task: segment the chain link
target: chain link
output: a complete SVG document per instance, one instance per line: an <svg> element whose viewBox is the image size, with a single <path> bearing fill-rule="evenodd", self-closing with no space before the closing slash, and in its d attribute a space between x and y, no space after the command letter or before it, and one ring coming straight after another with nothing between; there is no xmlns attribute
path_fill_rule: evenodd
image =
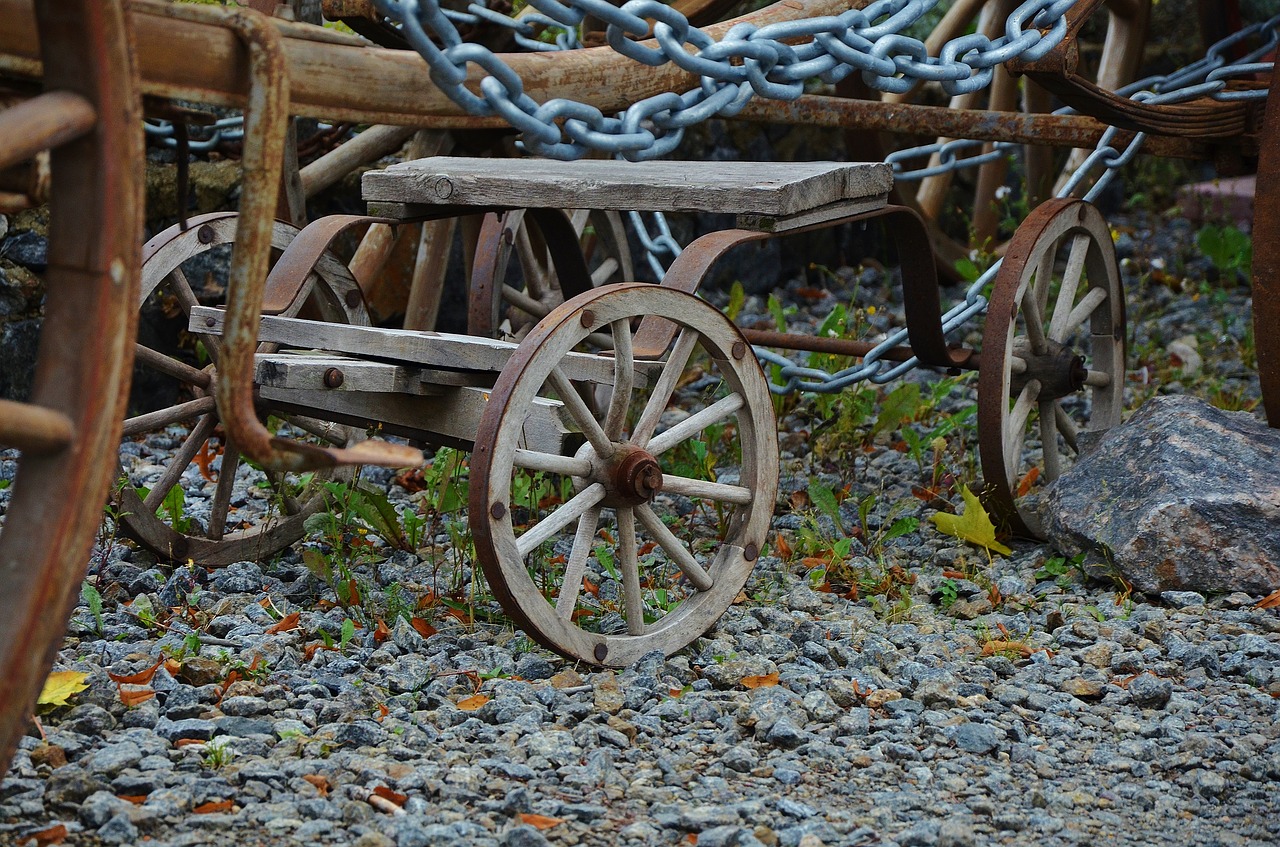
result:
<svg viewBox="0 0 1280 847"><path fill-rule="evenodd" d="M748 23L735 24L718 43L676 10L655 0L630 0L618 8L605 0L530 0L532 7L569 33L589 14L606 22L606 41L619 53L643 65L657 66L672 62L700 77L700 86L682 94L665 93L638 102L616 116L607 116L590 105L559 98L539 104L526 94L518 74L484 46L463 42L452 20L436 0L374 0L379 11L400 25L403 36L427 61L433 83L470 114L502 117L524 133L523 143L532 153L552 158L576 160L595 148L635 161L665 156L679 144L685 127L714 115L732 117L755 95L791 101L803 93L805 80L815 77L832 84L857 71L868 86L881 91L906 91L919 80L935 80L951 95L980 89L989 84L995 66L1017 57L1035 61L1066 37L1065 13L1077 0L1026 0L1006 19L1005 34L993 40L974 33L945 44L937 57L929 55L922 41L902 34L937 4L938 0L881 0L841 14L758 26ZM469 63L487 72L477 95L464 86ZM656 48L637 42L649 33L651 19Z"/></svg>

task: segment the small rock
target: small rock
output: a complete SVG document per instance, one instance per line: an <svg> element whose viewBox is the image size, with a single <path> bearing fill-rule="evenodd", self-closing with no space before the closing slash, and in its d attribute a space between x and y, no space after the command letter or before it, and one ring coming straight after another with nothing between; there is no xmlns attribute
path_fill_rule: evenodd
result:
<svg viewBox="0 0 1280 847"><path fill-rule="evenodd" d="M1190 591L1163 591L1160 595L1161 600L1170 606L1179 609L1188 608L1198 606L1204 606L1206 601L1204 596L1198 592Z"/></svg>
<svg viewBox="0 0 1280 847"><path fill-rule="evenodd" d="M960 750L980 755L990 753L998 748L1005 735L1003 731L989 725L969 722L952 727L949 733L951 739Z"/></svg>
<svg viewBox="0 0 1280 847"><path fill-rule="evenodd" d="M113 817L100 828L97 833L99 839L106 844L136 844L138 839L138 829L132 822L127 814L121 813Z"/></svg>
<svg viewBox="0 0 1280 847"><path fill-rule="evenodd" d="M197 688L205 685L222 683L226 673L223 664L215 660L196 656L185 658L177 674L179 680Z"/></svg>
<svg viewBox="0 0 1280 847"><path fill-rule="evenodd" d="M1098 681L1076 677L1065 680L1058 688L1062 691L1083 700L1091 700L1100 699L1104 693L1104 684Z"/></svg>
<svg viewBox="0 0 1280 847"><path fill-rule="evenodd" d="M1164 708L1169 701L1172 693L1172 684L1169 680L1160 678L1150 674L1141 674L1129 683L1128 690L1133 703L1141 708L1152 709Z"/></svg>
<svg viewBox="0 0 1280 847"><path fill-rule="evenodd" d="M873 709L882 707L889 702L901 699L903 695L899 691L885 688L873 690L866 697L866 706Z"/></svg>
<svg viewBox="0 0 1280 847"><path fill-rule="evenodd" d="M521 825L509 829L502 837L501 844L505 847L550 847L550 842L533 826Z"/></svg>

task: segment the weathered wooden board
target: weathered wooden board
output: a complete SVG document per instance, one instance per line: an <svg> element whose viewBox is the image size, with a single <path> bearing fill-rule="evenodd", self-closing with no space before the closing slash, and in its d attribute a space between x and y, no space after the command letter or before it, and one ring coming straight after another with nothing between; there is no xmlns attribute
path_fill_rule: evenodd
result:
<svg viewBox="0 0 1280 847"><path fill-rule="evenodd" d="M437 368L495 373L501 371L518 345L513 342L464 335L347 325L265 315L260 321L259 340L296 348L322 350ZM569 352L561 362L560 368L571 380L613 384L614 363L611 357ZM210 334L222 334L224 326L225 311L210 307L195 307L190 314L189 331ZM647 385L647 371L658 368L661 364L637 362L636 385Z"/></svg>
<svg viewBox="0 0 1280 847"><path fill-rule="evenodd" d="M435 157L402 163L363 175L363 197L377 208L392 211L412 211L413 206L471 206L505 208L574 208L676 212L728 212L750 217L784 218L846 203L850 214L883 204L892 184L891 167L882 163L792 163L665 161L625 163L614 160L585 160L568 162L534 159Z"/></svg>
<svg viewBox="0 0 1280 847"><path fill-rule="evenodd" d="M437 395L417 396L411 394L351 392L284 388L264 385L258 389L262 398L275 406L290 408L359 426L384 423L387 432L430 441L439 436L451 442L471 445L474 441L479 420L489 400L489 392L478 388L463 387L442 389ZM567 435L571 432L561 415L562 405L555 401L538 398L525 414L521 435L526 449L559 455Z"/></svg>
<svg viewBox="0 0 1280 847"><path fill-rule="evenodd" d="M488 387L494 381L491 373L408 366L311 351L283 351L270 354L258 354L255 358L255 384L281 388L367 393L387 392L425 396L439 393L448 387L469 386Z"/></svg>

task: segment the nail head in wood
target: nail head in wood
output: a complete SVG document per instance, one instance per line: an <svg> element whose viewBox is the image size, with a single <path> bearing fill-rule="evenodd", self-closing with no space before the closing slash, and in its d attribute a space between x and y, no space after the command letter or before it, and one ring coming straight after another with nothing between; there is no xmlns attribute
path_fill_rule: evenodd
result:
<svg viewBox="0 0 1280 847"><path fill-rule="evenodd" d="M741 360L745 357L746 351L746 344L740 341L734 343L731 351L734 359Z"/></svg>
<svg viewBox="0 0 1280 847"><path fill-rule="evenodd" d="M584 310L581 315L580 319L581 325L585 328L589 329L593 328L595 321L595 316L593 311L589 310Z"/></svg>
<svg viewBox="0 0 1280 847"><path fill-rule="evenodd" d="M361 305L362 296L359 290L355 289L351 289L345 294L344 299L348 307L354 309Z"/></svg>
<svg viewBox="0 0 1280 847"><path fill-rule="evenodd" d="M206 327L210 328L214 328L217 323L216 319L212 317L207 317L204 321Z"/></svg>
<svg viewBox="0 0 1280 847"><path fill-rule="evenodd" d="M491 517L496 520L501 520L506 514L506 509L504 504L500 502L496 502L491 506L490 513Z"/></svg>
<svg viewBox="0 0 1280 847"><path fill-rule="evenodd" d="M747 545L744 551L744 556L747 561L755 561L759 554L759 550L756 544L752 543Z"/></svg>
<svg viewBox="0 0 1280 847"><path fill-rule="evenodd" d="M206 224L201 226L198 230L197 237L200 243L204 244L208 244L213 242L215 238L215 233L212 227Z"/></svg>
<svg viewBox="0 0 1280 847"><path fill-rule="evenodd" d="M340 387L344 382L344 374L339 368L331 367L325 371L323 379L324 383L327 388L335 389Z"/></svg>
<svg viewBox="0 0 1280 847"><path fill-rule="evenodd" d="M597 662L603 662L606 658L608 654L608 649L606 645L602 643L595 645L593 653Z"/></svg>

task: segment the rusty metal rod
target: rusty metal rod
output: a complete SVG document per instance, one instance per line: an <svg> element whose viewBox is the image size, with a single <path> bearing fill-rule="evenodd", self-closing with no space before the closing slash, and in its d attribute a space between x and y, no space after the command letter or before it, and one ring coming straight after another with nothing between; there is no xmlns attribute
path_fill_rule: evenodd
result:
<svg viewBox="0 0 1280 847"><path fill-rule="evenodd" d="M853 358L862 358L878 345L873 342L753 329L742 329L742 333L748 342L754 345L846 356ZM881 357L886 360L901 362L911 359L916 355L910 346L901 346L888 349ZM969 353L969 357L954 366L967 369L978 369L977 351L963 351Z"/></svg>

